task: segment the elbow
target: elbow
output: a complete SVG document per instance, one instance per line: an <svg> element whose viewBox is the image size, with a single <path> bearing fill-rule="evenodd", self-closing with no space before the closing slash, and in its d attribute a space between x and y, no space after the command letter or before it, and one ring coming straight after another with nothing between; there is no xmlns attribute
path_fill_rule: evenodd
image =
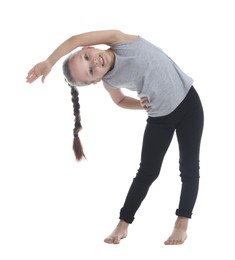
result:
<svg viewBox="0 0 235 260"><path fill-rule="evenodd" d="M121 107L123 107L123 101L125 100L126 96L124 96L119 100L118 100L114 103L117 103L115 104Z"/></svg>

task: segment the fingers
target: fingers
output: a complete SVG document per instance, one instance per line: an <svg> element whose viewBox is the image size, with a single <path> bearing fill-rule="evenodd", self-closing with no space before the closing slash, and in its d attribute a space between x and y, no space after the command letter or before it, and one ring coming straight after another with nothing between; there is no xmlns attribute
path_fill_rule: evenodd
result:
<svg viewBox="0 0 235 260"><path fill-rule="evenodd" d="M38 77L38 76L32 74L30 75L26 78L26 82L31 83L35 81Z"/></svg>
<svg viewBox="0 0 235 260"><path fill-rule="evenodd" d="M27 77L26 78L26 82L31 83L37 79L37 78L41 76L39 71L37 67L37 65L35 65L28 73Z"/></svg>
<svg viewBox="0 0 235 260"><path fill-rule="evenodd" d="M149 102L147 97L143 97L140 99L140 103L142 107L146 110L150 109L149 108Z"/></svg>

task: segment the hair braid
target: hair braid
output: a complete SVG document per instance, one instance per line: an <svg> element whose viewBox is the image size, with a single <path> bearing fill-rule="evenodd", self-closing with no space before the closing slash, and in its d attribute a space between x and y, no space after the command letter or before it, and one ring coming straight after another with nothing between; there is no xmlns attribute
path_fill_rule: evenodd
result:
<svg viewBox="0 0 235 260"><path fill-rule="evenodd" d="M79 94L79 93L74 87L70 86L71 87L71 91L73 106L74 114L75 118L75 122L73 132L74 137L73 142L73 148L75 155L75 156L78 161L82 159L83 157L86 158L84 154L82 145L78 134L79 132L82 128L80 114Z"/></svg>

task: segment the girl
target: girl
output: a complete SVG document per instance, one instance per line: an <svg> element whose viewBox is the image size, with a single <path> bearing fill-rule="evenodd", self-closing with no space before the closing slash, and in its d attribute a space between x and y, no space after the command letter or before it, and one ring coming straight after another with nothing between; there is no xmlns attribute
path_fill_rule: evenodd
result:
<svg viewBox="0 0 235 260"><path fill-rule="evenodd" d="M63 63L63 72L66 80L71 89L72 99L74 106L75 123L73 147L77 161L84 157L82 146L78 134L81 127L77 87L97 83L101 81L115 103L122 108L133 109L145 109L148 115L146 127L144 134L140 165L137 173L131 185L120 213L120 219L114 231L104 240L106 243L117 244L127 236L129 224L133 222L135 214L146 196L150 186L159 175L164 156L170 144L175 130L179 146L179 155L180 175L182 183L179 205L176 211L176 220L173 231L164 244L169 245L175 245L182 244L187 237L187 227L197 198L199 183L199 159L200 145L203 127L203 110L199 96L193 86L193 79L184 73L161 49L139 36L126 34L117 30L108 30L89 32L72 36L55 49L53 53L45 60L35 65L28 73L26 82L31 83L40 77L43 82L57 61L65 55L70 54ZM139 100L124 95L120 88L126 88L137 92ZM109 47L104 51L90 46L104 44ZM72 53L77 47L83 48Z"/></svg>

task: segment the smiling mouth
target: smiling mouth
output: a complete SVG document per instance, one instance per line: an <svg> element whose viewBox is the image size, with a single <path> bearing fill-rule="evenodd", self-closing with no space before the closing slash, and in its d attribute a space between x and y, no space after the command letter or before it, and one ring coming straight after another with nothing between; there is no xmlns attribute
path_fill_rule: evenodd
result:
<svg viewBox="0 0 235 260"><path fill-rule="evenodd" d="M104 66L104 60L102 56L100 54L99 56L99 60L102 66L103 68Z"/></svg>

